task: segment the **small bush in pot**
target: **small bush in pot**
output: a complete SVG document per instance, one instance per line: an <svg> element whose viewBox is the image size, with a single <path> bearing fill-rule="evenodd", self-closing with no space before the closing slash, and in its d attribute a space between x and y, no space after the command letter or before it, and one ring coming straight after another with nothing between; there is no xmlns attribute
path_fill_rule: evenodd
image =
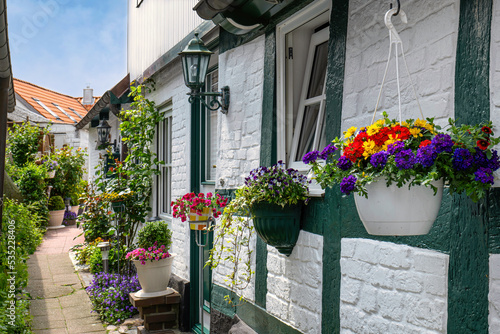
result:
<svg viewBox="0 0 500 334"><path fill-rule="evenodd" d="M154 246L155 242L159 246L164 246L169 250L171 243L172 233L168 226L167 222L161 221L154 221L146 223L144 227L138 232L138 239L137 246L140 248L148 248Z"/></svg>
<svg viewBox="0 0 500 334"><path fill-rule="evenodd" d="M61 196L51 196L49 200L48 207L50 211L56 211L63 210L65 209L65 205L63 200Z"/></svg>

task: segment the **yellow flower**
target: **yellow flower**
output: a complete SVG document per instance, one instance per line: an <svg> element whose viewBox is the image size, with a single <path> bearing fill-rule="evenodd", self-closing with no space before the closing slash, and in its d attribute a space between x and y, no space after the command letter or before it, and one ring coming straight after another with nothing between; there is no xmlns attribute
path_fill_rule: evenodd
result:
<svg viewBox="0 0 500 334"><path fill-rule="evenodd" d="M351 127L346 131L344 132L345 138L349 138L356 132L357 128L355 127Z"/></svg>
<svg viewBox="0 0 500 334"><path fill-rule="evenodd" d="M398 140L392 139L388 139L390 140L385 141L384 145L382 146L382 150L387 151L389 145L394 143Z"/></svg>
<svg viewBox="0 0 500 334"><path fill-rule="evenodd" d="M365 158L365 159L372 155L372 154L377 153L377 147L374 141L372 140L367 140L367 141L363 143L363 147L364 151L363 155Z"/></svg>
<svg viewBox="0 0 500 334"><path fill-rule="evenodd" d="M410 128L409 131L413 136L414 137L416 138L420 136L420 137L422 136L421 131L419 128Z"/></svg>

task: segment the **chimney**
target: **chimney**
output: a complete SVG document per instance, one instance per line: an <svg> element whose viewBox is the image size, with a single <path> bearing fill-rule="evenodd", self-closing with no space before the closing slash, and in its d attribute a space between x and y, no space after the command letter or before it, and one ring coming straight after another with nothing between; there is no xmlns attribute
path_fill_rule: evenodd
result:
<svg viewBox="0 0 500 334"><path fill-rule="evenodd" d="M86 87L88 88L83 89L83 95L82 104L85 105L92 105L94 102L93 93L93 89L88 86Z"/></svg>

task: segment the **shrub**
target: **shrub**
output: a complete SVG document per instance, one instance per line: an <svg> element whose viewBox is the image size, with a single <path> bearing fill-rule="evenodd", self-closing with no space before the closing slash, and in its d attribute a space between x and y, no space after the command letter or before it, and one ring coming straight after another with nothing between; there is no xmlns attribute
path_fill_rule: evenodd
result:
<svg viewBox="0 0 500 334"><path fill-rule="evenodd" d="M28 162L34 160L39 147L39 136L48 133L48 129L40 129L37 125L33 125L28 122L24 122L21 124L14 124L9 130L7 151L11 156L13 163L18 167L22 167Z"/></svg>
<svg viewBox="0 0 500 334"><path fill-rule="evenodd" d="M65 205L63 200L61 196L52 196L49 200L48 207L50 211L64 210L65 209Z"/></svg>
<svg viewBox="0 0 500 334"><path fill-rule="evenodd" d="M59 195L65 198L71 198L75 200L80 196L83 191L81 181L83 176L86 152L80 148L76 149L69 147L64 147L51 156L59 163L59 168L54 178L49 181L53 187L53 192L55 195ZM76 205L77 203L72 203L72 205Z"/></svg>
<svg viewBox="0 0 500 334"><path fill-rule="evenodd" d="M141 289L137 276L127 276L125 275L100 273L95 275L93 281L86 289L93 305L94 311L99 314L100 319L105 323L114 324L119 323L137 314L137 309L130 304L129 297L129 293L137 291Z"/></svg>
<svg viewBox="0 0 500 334"><path fill-rule="evenodd" d="M169 249L171 244L172 233L168 226L167 222L161 221L155 221L153 222L147 222L143 228L138 232L138 247L146 249L153 246L156 242L158 247L165 245L166 249Z"/></svg>
<svg viewBox="0 0 500 334"><path fill-rule="evenodd" d="M108 266L109 272L118 272L118 258L120 265L120 269L123 273L126 263L125 258L126 250L126 246L123 246L120 252L117 247L112 247L109 252ZM92 249L88 264L91 274L95 274L103 271L102 256L100 248L97 247L97 242Z"/></svg>
<svg viewBox="0 0 500 334"><path fill-rule="evenodd" d="M81 223L77 222L78 226L82 226L84 233L85 241L90 243L98 238L108 239L108 235L114 232L110 231L110 217L111 213L109 209L109 203L102 199L101 195L98 192L95 185L92 184L87 186L84 196L84 204L86 208L84 212L80 215Z"/></svg>

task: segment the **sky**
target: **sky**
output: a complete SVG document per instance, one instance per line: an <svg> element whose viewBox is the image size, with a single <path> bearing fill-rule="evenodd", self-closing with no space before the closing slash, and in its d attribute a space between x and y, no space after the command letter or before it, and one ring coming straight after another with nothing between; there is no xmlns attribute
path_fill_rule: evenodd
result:
<svg viewBox="0 0 500 334"><path fill-rule="evenodd" d="M126 57L126 37L127 1L119 0L7 0L8 33L12 67L14 77L54 91L76 97L82 96L84 88L88 85L94 89L94 96L100 96L121 80L127 74Z"/></svg>

